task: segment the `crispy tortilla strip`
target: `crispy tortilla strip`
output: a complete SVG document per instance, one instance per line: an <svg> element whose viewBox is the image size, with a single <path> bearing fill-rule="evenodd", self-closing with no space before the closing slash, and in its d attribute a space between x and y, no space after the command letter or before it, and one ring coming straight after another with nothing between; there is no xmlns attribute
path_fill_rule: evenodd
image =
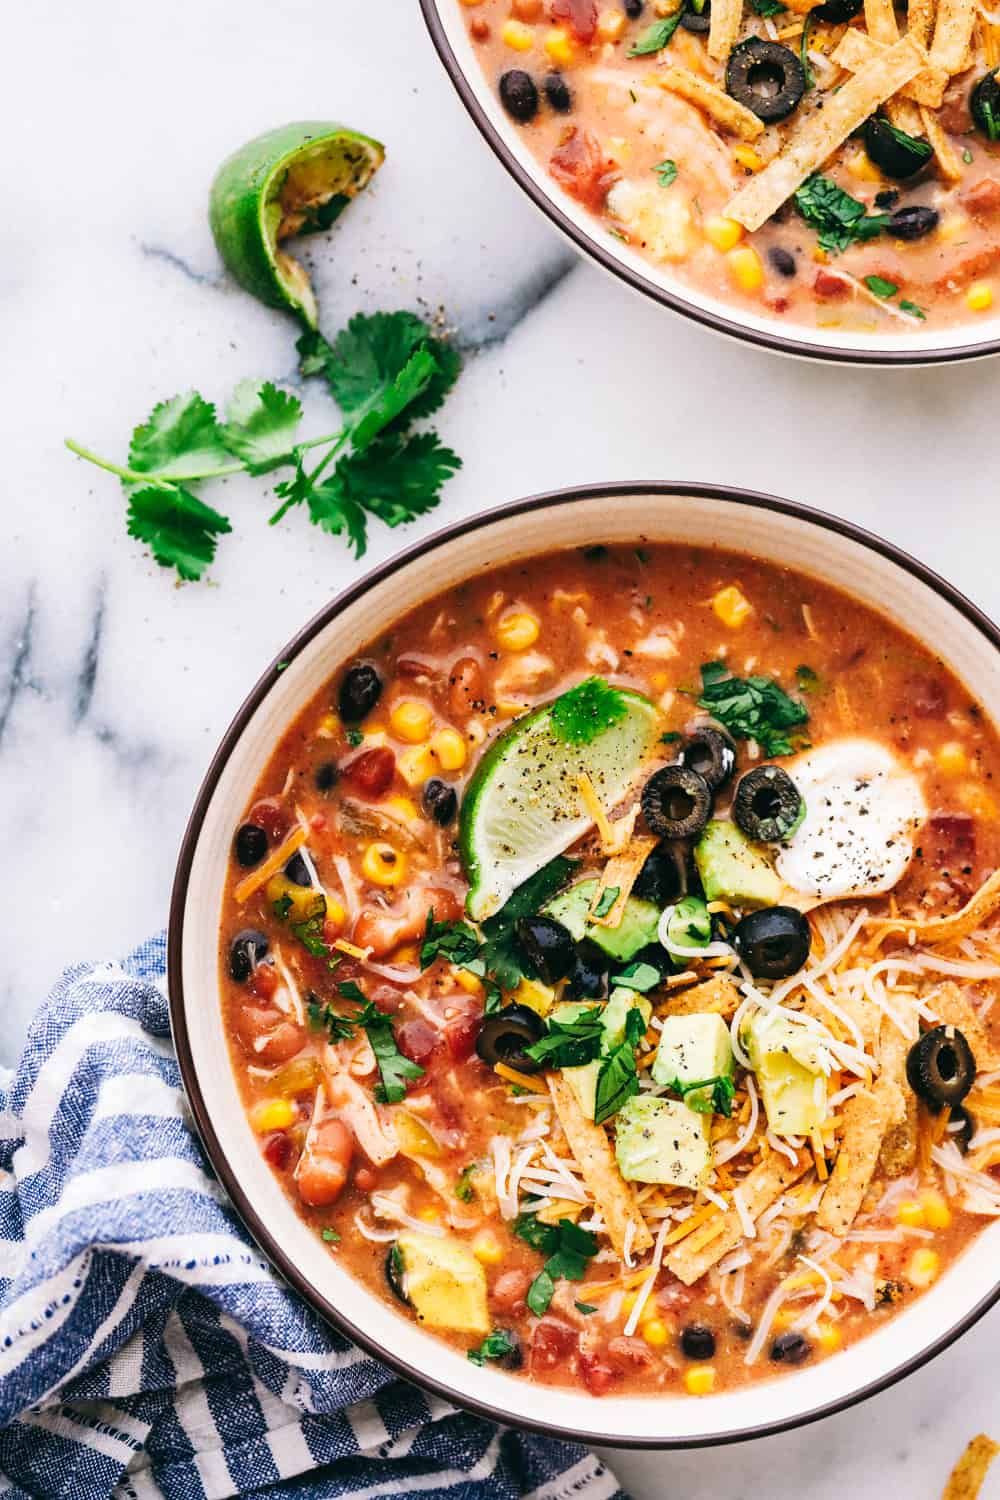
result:
<svg viewBox="0 0 1000 1500"><path fill-rule="evenodd" d="M901 97L896 97L884 106L885 112L891 124L897 129L908 135L919 137L922 133L922 122L919 108L912 100Z"/></svg>
<svg viewBox="0 0 1000 1500"><path fill-rule="evenodd" d="M940 124L937 115L925 107L921 107L920 113L924 131L934 151L939 171L945 180L953 183L961 180L964 172L963 164Z"/></svg>
<svg viewBox="0 0 1000 1500"><path fill-rule="evenodd" d="M831 60L847 71L856 72L875 56L884 55L885 48L856 28L848 28L831 56ZM892 108L902 100L910 100L936 109L941 104L948 77L942 70L924 67L887 107L887 112L892 113ZM921 134L921 121L910 120L914 128L906 133Z"/></svg>
<svg viewBox="0 0 1000 1500"><path fill-rule="evenodd" d="M633 1253L642 1254L652 1246L653 1239L639 1208L632 1189L622 1178L608 1137L603 1128L590 1121L583 1112L572 1089L559 1073L551 1072L547 1076L549 1090L559 1119L573 1155L579 1166L585 1183L603 1212L609 1238L619 1257L624 1259L627 1225L634 1225L631 1247Z"/></svg>
<svg viewBox="0 0 1000 1500"><path fill-rule="evenodd" d="M1000 1451L1000 1445L982 1432L971 1440L952 1471L942 1496L942 1500L975 1500L979 1494L991 1463Z"/></svg>
<svg viewBox="0 0 1000 1500"><path fill-rule="evenodd" d="M934 28L936 12L936 0L911 0L907 14L907 31L921 47L929 48Z"/></svg>
<svg viewBox="0 0 1000 1500"><path fill-rule="evenodd" d="M867 924L868 930L880 936L892 934L914 935L916 941L930 945L959 941L980 927L1000 906L1000 868L991 875L961 911L950 916L925 920L917 918L895 918L874 920Z"/></svg>
<svg viewBox="0 0 1000 1500"><path fill-rule="evenodd" d="M899 40L899 31L892 0L864 0L864 11L867 33L873 40L884 45L891 45Z"/></svg>
<svg viewBox="0 0 1000 1500"><path fill-rule="evenodd" d="M932 66L942 69L951 77L965 69L977 14L975 0L940 0L929 57Z"/></svg>
<svg viewBox="0 0 1000 1500"><path fill-rule="evenodd" d="M873 1089L861 1091L844 1105L841 1141L836 1163L816 1214L816 1225L840 1238L849 1229L862 1203L877 1164L884 1136L889 1126L901 1122L905 1116L906 1104L903 1092L891 1077L881 1077Z"/></svg>
<svg viewBox="0 0 1000 1500"><path fill-rule="evenodd" d="M708 53L713 59L724 60L728 57L736 43L743 17L743 0L712 0L708 46Z"/></svg>
<svg viewBox="0 0 1000 1500"><path fill-rule="evenodd" d="M657 82L663 89L676 94L704 111L726 129L748 141L756 141L764 132L764 123L751 111L738 103L721 89L686 69L678 67L669 67L657 74Z"/></svg>
<svg viewBox="0 0 1000 1500"><path fill-rule="evenodd" d="M920 70L925 56L911 39L904 38L866 63L839 91L825 96L823 109L812 114L790 137L784 150L738 192L723 211L752 231L759 229L803 183L878 107L912 80Z"/></svg>
<svg viewBox="0 0 1000 1500"><path fill-rule="evenodd" d="M715 1013L728 1020L732 1018L743 997L732 980L725 976L716 976L676 995L667 1004L666 1011L671 1017L703 1013Z"/></svg>
<svg viewBox="0 0 1000 1500"><path fill-rule="evenodd" d="M954 982L947 981L938 988L928 1001L929 1008L935 1013L939 1024L952 1025L963 1032L974 1054L977 1071L991 1072L1000 1068L1000 1048L993 1043L987 1031L967 996Z"/></svg>
<svg viewBox="0 0 1000 1500"><path fill-rule="evenodd" d="M795 1166L780 1153L773 1153L749 1173L739 1184L742 1200L753 1222L789 1187L800 1177L813 1162L809 1151L798 1152L798 1159ZM686 1285L692 1285L744 1238L742 1220L734 1208L722 1215L723 1227L702 1249L692 1249L683 1241L664 1261L665 1266Z"/></svg>
<svg viewBox="0 0 1000 1500"><path fill-rule="evenodd" d="M894 1024L886 1021L881 1031L879 1052L880 1076L891 1079L898 1087L904 1100L904 1118L889 1125L882 1142L878 1166L890 1178L897 1178L911 1171L916 1166L919 1118L917 1099L907 1085L905 1068L910 1044Z"/></svg>
<svg viewBox="0 0 1000 1500"><path fill-rule="evenodd" d="M636 881L649 855L659 842L657 836L643 835L633 839L626 851L609 860L605 866L591 905L590 918L595 924L617 929L622 920L626 904ZM606 891L618 891L613 904L602 917L595 916Z"/></svg>

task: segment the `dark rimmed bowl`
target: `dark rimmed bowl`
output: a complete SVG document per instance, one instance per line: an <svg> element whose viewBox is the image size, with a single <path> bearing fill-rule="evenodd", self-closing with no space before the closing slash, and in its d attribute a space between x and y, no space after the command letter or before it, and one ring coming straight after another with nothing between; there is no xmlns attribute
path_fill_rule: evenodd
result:
<svg viewBox="0 0 1000 1500"><path fill-rule="evenodd" d="M559 186L533 156L517 128L504 113L468 36L468 9L458 0L419 0L426 24L446 71L475 124L497 158L531 200L577 249L613 276L657 303L713 330L779 353L832 362L882 367L923 366L982 358L1000 353L1000 302L995 315L953 328L934 329L923 326L912 332L866 334L811 328L772 316L758 315L698 291L629 248Z"/></svg>
<svg viewBox="0 0 1000 1500"><path fill-rule="evenodd" d="M928 643L947 661L992 718L1000 719L1000 631L968 601L921 564L877 538L833 517L762 494L687 484L636 483L602 485L542 495L456 523L378 568L323 609L276 658L239 711L208 770L184 838L173 891L169 932L169 984L172 1027L184 1082L210 1161L244 1222L280 1275L333 1325L401 1375L467 1408L505 1423L597 1444L659 1448L739 1441L803 1424L852 1404L888 1386L944 1349L1000 1298L1000 1220L989 1227L930 1291L857 1344L815 1366L743 1389L702 1398L592 1397L581 1391L534 1385L489 1367L480 1370L353 1280L296 1213L264 1161L239 1099L222 1026L218 979L218 924L233 828L279 735L342 661L411 607L498 563L559 548L615 541L673 541L703 548L726 545L807 573L848 591Z"/></svg>

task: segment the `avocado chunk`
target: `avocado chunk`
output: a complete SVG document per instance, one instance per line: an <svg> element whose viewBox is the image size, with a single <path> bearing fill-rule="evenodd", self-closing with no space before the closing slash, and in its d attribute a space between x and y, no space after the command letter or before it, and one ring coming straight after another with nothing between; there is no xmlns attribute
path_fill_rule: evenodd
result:
<svg viewBox="0 0 1000 1500"><path fill-rule="evenodd" d="M620 986L615 988L605 1006L602 1018L604 1037L601 1050L606 1054L622 1044L625 1038L625 1028L628 1015L634 1009L638 1009L642 1015L647 1028L652 1014L652 1005L648 998L635 991Z"/></svg>
<svg viewBox="0 0 1000 1500"><path fill-rule="evenodd" d="M615 989L601 1012L602 1029L601 1057L581 1066L564 1068L560 1071L572 1089L583 1113L592 1121L596 1111L596 1087L603 1058L624 1040L626 1020L630 1011L636 1008L640 1011L647 1027L652 1013L652 1004L646 997L628 989L620 987ZM598 1008L584 1001L558 1004L552 1011L552 1020L573 1021L588 1010Z"/></svg>
<svg viewBox="0 0 1000 1500"><path fill-rule="evenodd" d="M595 1059L587 1064L561 1069L562 1075L573 1091L582 1112L592 1122L596 1112L596 1089L601 1066L601 1059Z"/></svg>
<svg viewBox="0 0 1000 1500"><path fill-rule="evenodd" d="M616 1117L616 1157L622 1176L626 1181L666 1184L697 1189L706 1183L712 1171L711 1152L708 1130L710 1116L696 1113L681 1101L641 1095L628 1100Z"/></svg>
<svg viewBox="0 0 1000 1500"><path fill-rule="evenodd" d="M733 1057L728 1026L719 1014L704 1013L685 1016L668 1016L663 1022L657 1053L652 1066L652 1079L657 1086L679 1085L682 1089L698 1083L730 1075L733 1067Z"/></svg>
<svg viewBox="0 0 1000 1500"><path fill-rule="evenodd" d="M806 1027L783 1015L761 1011L754 1015L744 1032L744 1045L756 1075L770 1128L779 1136L806 1136L826 1118L825 1068L828 1060L823 1042Z"/></svg>
<svg viewBox="0 0 1000 1500"><path fill-rule="evenodd" d="M544 914L560 922L577 942L586 936L613 959L625 963L644 947L656 941L660 912L654 904L631 895L626 902L621 922L616 928L610 928L588 920L588 914L598 883L595 878L580 882L559 895L544 908Z"/></svg>
<svg viewBox="0 0 1000 1500"><path fill-rule="evenodd" d="M772 906L780 903L784 888L783 883L761 851L746 838L736 824L730 821L714 820L708 823L694 851L694 856L707 901L724 900L740 906Z"/></svg>
<svg viewBox="0 0 1000 1500"><path fill-rule="evenodd" d="M451 1236L440 1238L408 1231L398 1236L397 1245L402 1264L402 1281L403 1289L419 1320L429 1327L485 1336L490 1330L491 1324L487 1304L485 1271L467 1246Z"/></svg>

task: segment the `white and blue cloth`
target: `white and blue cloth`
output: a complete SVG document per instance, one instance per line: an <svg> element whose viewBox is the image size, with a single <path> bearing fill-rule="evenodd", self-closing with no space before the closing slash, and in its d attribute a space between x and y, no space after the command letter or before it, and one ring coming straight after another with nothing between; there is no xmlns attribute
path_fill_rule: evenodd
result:
<svg viewBox="0 0 1000 1500"><path fill-rule="evenodd" d="M170 1038L164 983L165 943L159 937L123 961L70 969L37 1016L16 1073L0 1082L0 1495L65 1500L218 1500L231 1496L365 1499L410 1495L441 1500L624 1500L614 1477L597 1458L579 1447L495 1426L454 1409L395 1377L340 1336L281 1284L248 1238L213 1176L191 1127Z"/></svg>

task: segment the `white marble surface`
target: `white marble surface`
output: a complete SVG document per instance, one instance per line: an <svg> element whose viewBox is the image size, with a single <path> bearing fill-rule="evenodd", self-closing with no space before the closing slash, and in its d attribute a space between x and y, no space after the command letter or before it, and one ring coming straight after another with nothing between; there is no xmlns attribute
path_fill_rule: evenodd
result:
<svg viewBox="0 0 1000 1500"><path fill-rule="evenodd" d="M569 254L491 159L442 74L412 0L177 1L169 6L93 0L84 6L34 0L6 17L0 234L0 380L4 469L0 526L0 820L7 852L0 1062L14 1059L31 1013L65 962L120 950L164 923L173 862L188 810L217 738L265 662L359 568L338 545L294 517L270 532L264 484L230 482L220 501L235 521L210 584L178 589L125 534L117 483L71 459L61 444L69 433L114 456L155 400L192 385L221 401L240 377L294 374L293 330L222 276L203 211L213 167L234 144L290 118L340 117L386 140L390 157L374 188L312 253L327 331L360 307L441 306L471 357L439 427L467 461L438 513L398 536L376 530L366 564L454 517L536 489L599 478L700 478L774 490L850 516L919 554L995 614L1000 612L995 444L998 364L887 374L793 364L722 340L654 309ZM638 1497L685 1496L698 1500L936 1497L958 1448L981 1426L1000 1434L1000 1312L903 1387L859 1409L790 1436L713 1452L618 1459ZM321 430L323 399L312 396L310 416ZM1000 1497L1000 1471L984 1494Z"/></svg>

